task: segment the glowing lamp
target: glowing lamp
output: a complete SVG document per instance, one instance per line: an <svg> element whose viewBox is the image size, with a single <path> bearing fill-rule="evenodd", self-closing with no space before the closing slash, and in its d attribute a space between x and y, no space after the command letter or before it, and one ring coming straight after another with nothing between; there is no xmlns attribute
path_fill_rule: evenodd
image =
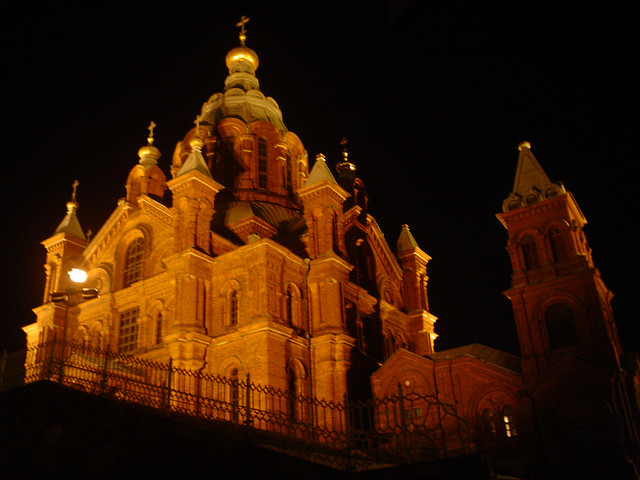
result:
<svg viewBox="0 0 640 480"><path fill-rule="evenodd" d="M87 274L84 270L76 268L72 268L68 273L71 280L75 283L84 283L87 279Z"/></svg>

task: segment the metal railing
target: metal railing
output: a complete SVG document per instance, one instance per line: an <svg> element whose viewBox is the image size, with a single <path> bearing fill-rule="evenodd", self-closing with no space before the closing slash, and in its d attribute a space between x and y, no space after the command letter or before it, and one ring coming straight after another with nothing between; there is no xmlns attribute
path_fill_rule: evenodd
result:
<svg viewBox="0 0 640 480"><path fill-rule="evenodd" d="M0 356L0 390L7 390L38 381L48 380L95 395L101 395L204 421L223 423L260 437L260 441L285 450L294 450L311 459L347 468L383 463L393 464L429 460L471 453L475 444L470 437L467 424L456 412L454 407L437 401L434 396L402 391L400 384L396 394L385 398L354 402L345 397L343 403L290 393L271 386L254 383L248 374L244 379L223 377L204 372L178 368L171 363L163 363L107 350L100 350L68 342L50 341L23 351Z"/></svg>

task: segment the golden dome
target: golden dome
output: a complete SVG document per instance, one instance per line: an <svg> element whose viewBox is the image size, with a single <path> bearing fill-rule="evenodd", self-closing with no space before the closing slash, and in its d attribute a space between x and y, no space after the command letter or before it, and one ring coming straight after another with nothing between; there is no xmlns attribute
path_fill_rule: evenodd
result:
<svg viewBox="0 0 640 480"><path fill-rule="evenodd" d="M200 137L196 135L190 140L189 145L194 149L200 149L204 146L204 142Z"/></svg>
<svg viewBox="0 0 640 480"><path fill-rule="evenodd" d="M230 50L226 56L225 61L228 69L232 69L231 68L233 64L239 61L245 60L250 62L255 70L257 70L259 63L259 59L257 54L251 49L245 46L240 46Z"/></svg>
<svg viewBox="0 0 640 480"><path fill-rule="evenodd" d="M150 144L144 146L139 149L138 154L140 158L144 158L146 156L151 156L151 157L156 159L160 158L161 155L159 150L154 146Z"/></svg>

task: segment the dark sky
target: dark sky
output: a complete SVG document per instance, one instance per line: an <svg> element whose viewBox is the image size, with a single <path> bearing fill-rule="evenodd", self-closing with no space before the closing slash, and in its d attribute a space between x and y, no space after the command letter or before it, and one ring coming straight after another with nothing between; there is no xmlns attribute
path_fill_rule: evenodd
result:
<svg viewBox="0 0 640 480"><path fill-rule="evenodd" d="M514 182L518 143L526 139L551 180L561 180L574 194L589 223L585 230L603 279L616 296L613 303L625 347L640 350L640 335L635 324L640 310L638 199L637 38L633 28L639 12L619 6L544 6L547 2L510 2L497 8L482 2L327 2L301 7L306 2L238 2L238 6L219 6L214 2L181 2L180 6L160 7L158 3L80 8L53 3L49 7L13 6L4 12L3 83L3 225L5 250L2 301L5 311L0 327L0 348L20 345L20 327L35 320L30 309L42 302L44 249L39 242L51 235L63 217L73 180L78 178L81 226L97 232L124 193L125 177L137 161L151 120L156 122L156 144L163 154L160 165L167 172L175 143L183 137L209 95L222 90L226 73L224 55L238 44L235 24L241 15L250 16L247 44L261 57L257 75L264 93L279 102L287 127L300 136L311 158L322 151L332 166L339 158L341 136L349 138L349 152L370 195L370 207L393 249L402 224L407 223L422 249L434 259L429 263L431 311L437 316L438 350L476 342L518 353L510 305L501 292L509 286L510 266L505 249L506 233L495 217Z"/></svg>

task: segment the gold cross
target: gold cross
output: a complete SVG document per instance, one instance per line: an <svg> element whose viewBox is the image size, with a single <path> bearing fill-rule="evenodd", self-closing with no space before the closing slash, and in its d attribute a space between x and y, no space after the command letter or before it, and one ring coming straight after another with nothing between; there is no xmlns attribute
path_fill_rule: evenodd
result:
<svg viewBox="0 0 640 480"><path fill-rule="evenodd" d="M245 46L246 34L245 24L251 19L243 15L240 20L241 21L236 24L236 26L240 28L240 33L239 37L242 46Z"/></svg>
<svg viewBox="0 0 640 480"><path fill-rule="evenodd" d="M72 199L75 200L76 196L76 191L79 184L79 182L76 178L74 181L72 185L73 190L72 191Z"/></svg>
<svg viewBox="0 0 640 480"><path fill-rule="evenodd" d="M148 128L149 132L149 135L152 139L153 137L154 133L153 131L156 126L157 126L152 120Z"/></svg>

